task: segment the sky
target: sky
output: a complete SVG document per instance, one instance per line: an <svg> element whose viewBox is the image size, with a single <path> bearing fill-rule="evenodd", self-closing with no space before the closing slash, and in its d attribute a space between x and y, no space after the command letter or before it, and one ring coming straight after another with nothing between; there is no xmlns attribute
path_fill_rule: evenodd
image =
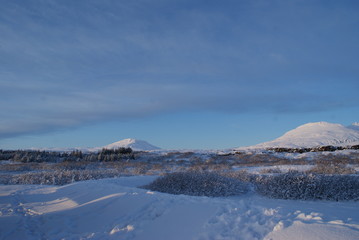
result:
<svg viewBox="0 0 359 240"><path fill-rule="evenodd" d="M102 146L127 138L138 138L165 149L220 149L252 145L271 140L300 125L310 122L324 121L348 125L359 120L359 70L358 66L359 46L359 2L346 0L282 0L225 0L221 1L203 0L140 0L136 1L108 0L27 0L0 1L0 149L8 149L56 147L93 147Z"/></svg>

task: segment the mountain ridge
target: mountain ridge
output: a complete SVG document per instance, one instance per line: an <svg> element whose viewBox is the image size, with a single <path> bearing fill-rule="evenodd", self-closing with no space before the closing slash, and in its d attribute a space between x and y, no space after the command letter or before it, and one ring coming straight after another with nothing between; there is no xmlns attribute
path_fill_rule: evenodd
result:
<svg viewBox="0 0 359 240"><path fill-rule="evenodd" d="M132 150L139 151L144 151L159 150L160 148L149 143L143 140L135 139L131 138L127 138L107 145L100 148L100 149L104 148L109 149L114 149L123 147L127 148L131 148Z"/></svg>
<svg viewBox="0 0 359 240"><path fill-rule="evenodd" d="M337 146L342 146L359 145L359 124L355 123L347 127L340 124L334 123L325 122L317 122L307 123L299 126L283 134L282 136L270 141L251 146L248 148L271 148L278 147L293 148L314 147L330 145Z"/></svg>

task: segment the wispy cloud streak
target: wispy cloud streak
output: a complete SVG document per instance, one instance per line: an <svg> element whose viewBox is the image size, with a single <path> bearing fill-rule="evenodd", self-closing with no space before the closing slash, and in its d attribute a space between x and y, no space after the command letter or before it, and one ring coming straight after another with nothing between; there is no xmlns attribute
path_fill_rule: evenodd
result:
<svg viewBox="0 0 359 240"><path fill-rule="evenodd" d="M187 111L251 112L262 111L287 113L315 111L324 111L335 108L349 107L359 100L355 90L359 89L358 77L359 73L356 63L358 54L359 28L355 28L359 20L357 4L293 1L286 3L274 1L272 5L263 1L226 1L220 4L213 1L194 2L189 1L28 1L9 1L2 4L0 14L0 138L43 131L48 131L77 126L86 123L118 119L139 118L166 112Z"/></svg>

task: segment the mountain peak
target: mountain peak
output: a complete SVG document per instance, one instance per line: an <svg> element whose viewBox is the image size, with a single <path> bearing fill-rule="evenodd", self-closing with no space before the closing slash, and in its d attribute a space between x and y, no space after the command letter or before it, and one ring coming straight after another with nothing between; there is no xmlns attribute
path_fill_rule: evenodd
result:
<svg viewBox="0 0 359 240"><path fill-rule="evenodd" d="M131 138L126 138L128 139L124 139L116 142L114 143L129 143L127 144L135 143L139 141L143 141L141 140L139 140Z"/></svg>
<svg viewBox="0 0 359 240"><path fill-rule="evenodd" d="M131 138L127 138L110 144L103 147L103 148L110 149L114 149L123 147L128 148L128 147L136 151L145 151L156 150L161 149L157 147L153 145L152 145L145 141Z"/></svg>
<svg viewBox="0 0 359 240"><path fill-rule="evenodd" d="M324 121L320 122L316 122L304 124L284 134L287 135L307 135L309 134L310 136L315 134L316 135L336 131L345 131L346 128L343 125L335 123L323 122Z"/></svg>
<svg viewBox="0 0 359 240"><path fill-rule="evenodd" d="M337 127L342 127L343 125L335 123L331 123L323 121L319 121L321 122L314 122L308 123L301 125L298 127L296 128L320 128Z"/></svg>

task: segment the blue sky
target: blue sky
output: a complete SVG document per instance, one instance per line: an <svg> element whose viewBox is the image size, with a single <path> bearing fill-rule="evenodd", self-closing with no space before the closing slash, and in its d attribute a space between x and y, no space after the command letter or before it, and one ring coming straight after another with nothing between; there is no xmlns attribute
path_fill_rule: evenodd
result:
<svg viewBox="0 0 359 240"><path fill-rule="evenodd" d="M0 15L0 148L101 146L126 138L139 138L163 148L225 148L251 145L276 138L291 129L307 122L324 121L340 123L346 125L359 120L359 70L358 66L359 46L359 3L355 1L249 1L174 1L152 0L128 1L91 1L14 0L1 2Z"/></svg>

